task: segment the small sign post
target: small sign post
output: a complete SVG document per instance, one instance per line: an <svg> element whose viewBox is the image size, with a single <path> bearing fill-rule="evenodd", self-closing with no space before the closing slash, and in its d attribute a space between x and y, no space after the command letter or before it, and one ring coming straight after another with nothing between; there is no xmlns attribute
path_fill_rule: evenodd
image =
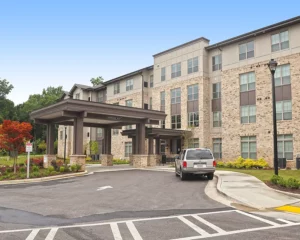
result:
<svg viewBox="0 0 300 240"><path fill-rule="evenodd" d="M28 142L27 144L26 142L26 152L28 153L27 162L27 178L29 178L30 161L30 152L32 152L32 143Z"/></svg>

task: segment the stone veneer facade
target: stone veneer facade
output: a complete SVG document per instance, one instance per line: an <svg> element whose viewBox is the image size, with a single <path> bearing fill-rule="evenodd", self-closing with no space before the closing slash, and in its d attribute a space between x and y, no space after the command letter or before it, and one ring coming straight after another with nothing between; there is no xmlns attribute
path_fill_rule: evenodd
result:
<svg viewBox="0 0 300 240"><path fill-rule="evenodd" d="M266 29L264 33L237 36L235 42L231 39L226 43L210 45L208 39L200 38L158 54L154 55L154 65L141 70L137 73L128 74L109 81L106 86L107 90L106 103L126 105L126 100L132 99L133 107L143 107L144 103L150 104L150 98L152 98L152 109L160 111L160 92L165 91L165 111L167 115L165 123L166 128L171 128L171 89L181 88L181 129L191 129L191 138L199 138L199 146L213 149L213 138L222 138L222 160L233 160L241 155L241 136L256 136L257 152L257 158L265 158L272 166L273 152L273 143L271 77L267 64L271 58L275 58L279 65L290 64L290 71L292 95L292 120L278 121L278 134L293 134L293 160L287 162L287 167L295 167L296 154L300 152L300 65L300 22L281 27L279 23L277 29L270 30ZM256 123L240 124L240 74L255 71L256 87ZM187 87L194 84L198 84L199 118L199 127L188 128L187 109ZM212 108L212 83L221 82L222 127L213 127ZM288 31L290 48L275 52L271 52L271 35L282 31ZM125 158L125 143L132 140L120 134L120 129L118 135L112 134L112 155L116 158ZM249 41L254 41L254 58L239 61L239 45ZM199 70L195 73L187 74L187 60L198 57ZM222 54L222 70L212 71L212 56ZM181 62L181 76L171 79L171 65ZM126 91L124 86L126 79L134 79L134 90ZM72 131L68 130L70 136L67 140L67 155L72 154ZM121 93L113 94L112 88L115 82L120 82ZM58 155L63 156L63 141L59 139ZM166 76L165 81L161 81L161 70L165 66ZM149 88L151 75L154 76L154 88ZM174 156L169 147L165 149L167 155ZM143 88L143 81L148 82L148 88ZM131 159L134 166L136 157L132 154ZM186 138L181 147L188 147ZM150 163L145 160L141 167ZM94 128L87 131L96 131Z"/></svg>

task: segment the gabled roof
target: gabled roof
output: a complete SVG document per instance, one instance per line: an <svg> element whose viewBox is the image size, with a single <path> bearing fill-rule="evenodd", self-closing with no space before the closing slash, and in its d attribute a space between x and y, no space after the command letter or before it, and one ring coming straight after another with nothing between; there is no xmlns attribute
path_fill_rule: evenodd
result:
<svg viewBox="0 0 300 240"><path fill-rule="evenodd" d="M260 35L286 27L293 25L297 23L300 23L300 16L299 16L283 21L264 27L247 33L237 36L233 38L228 39L217 43L206 47L205 49L209 50L224 46L229 44L238 42L250 38Z"/></svg>

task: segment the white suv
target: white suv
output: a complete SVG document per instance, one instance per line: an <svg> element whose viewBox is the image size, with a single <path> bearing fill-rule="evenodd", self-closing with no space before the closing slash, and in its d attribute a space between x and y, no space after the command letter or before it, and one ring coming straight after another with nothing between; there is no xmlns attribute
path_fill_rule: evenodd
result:
<svg viewBox="0 0 300 240"><path fill-rule="evenodd" d="M208 179L208 180L212 180L214 176L214 174L216 167L216 162L210 149L204 148L190 148L183 150L180 154L175 160L175 172L176 176L180 176L181 180L185 180L186 179L188 174L195 174L206 175Z"/></svg>

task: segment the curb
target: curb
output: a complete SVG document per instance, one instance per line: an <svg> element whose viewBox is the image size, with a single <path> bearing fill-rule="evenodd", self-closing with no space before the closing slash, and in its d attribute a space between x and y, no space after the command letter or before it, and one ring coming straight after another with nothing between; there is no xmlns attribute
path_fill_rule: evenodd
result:
<svg viewBox="0 0 300 240"><path fill-rule="evenodd" d="M296 198L300 199L300 194L292 193L279 190L272 188L267 185L263 182L267 187L279 193L285 194L285 195Z"/></svg>
<svg viewBox="0 0 300 240"><path fill-rule="evenodd" d="M87 175L88 172L86 171L84 172L77 173L62 175L52 176L48 177L38 178L28 179L16 180L2 181L0 182L0 186L3 185L12 185L28 183L34 183L45 182L55 180L65 179L75 177L83 176Z"/></svg>
<svg viewBox="0 0 300 240"><path fill-rule="evenodd" d="M218 193L219 193L224 196L230 200L234 203L235 203L246 206L246 207L250 207L254 209L261 210L265 210L265 208L257 208L257 206L254 206L251 204L240 201L233 197L227 194L223 191L221 189L221 182L220 178L217 174L213 175L218 179L217 184L217 189Z"/></svg>

